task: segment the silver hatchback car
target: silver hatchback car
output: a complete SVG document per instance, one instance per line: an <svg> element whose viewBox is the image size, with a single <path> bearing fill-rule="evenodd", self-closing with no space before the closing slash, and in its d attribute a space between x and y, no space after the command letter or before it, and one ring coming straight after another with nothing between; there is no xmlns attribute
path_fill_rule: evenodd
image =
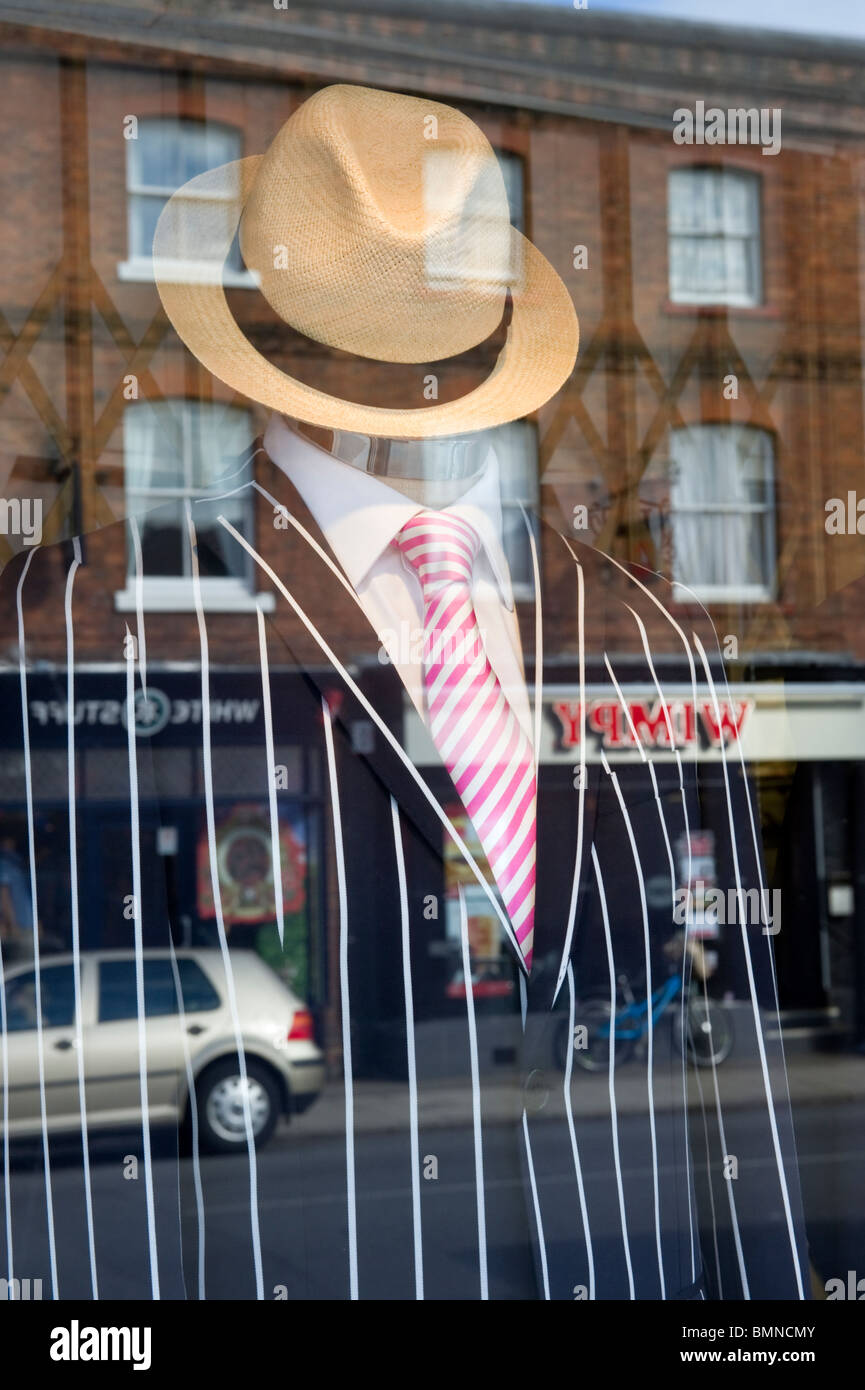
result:
<svg viewBox="0 0 865 1390"><path fill-rule="evenodd" d="M145 1094L150 1122L195 1127L202 1149L230 1152L247 1146L247 1115L258 1147L272 1136L280 1114L303 1111L324 1087L324 1058L313 1037L313 1019L308 1009L253 951L232 951L230 965L246 1077L244 1081L222 954L218 949L177 949L174 962L169 951L144 950L139 982L134 951L101 951L80 953L81 1017L76 1019L73 955L42 957L39 988L46 1124L49 1132L81 1130L79 1047L82 1055L88 1130L142 1123L142 1073L146 1074ZM33 962L6 966L5 1005L0 1042L3 1080L8 1077L9 1137L39 1135L43 1126L39 1057L40 1020ZM139 987L143 993L143 1010L139 1016Z"/></svg>

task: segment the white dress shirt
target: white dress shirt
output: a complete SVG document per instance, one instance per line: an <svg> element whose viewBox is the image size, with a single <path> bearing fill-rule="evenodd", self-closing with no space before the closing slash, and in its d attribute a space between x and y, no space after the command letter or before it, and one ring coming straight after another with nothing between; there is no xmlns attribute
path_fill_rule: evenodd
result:
<svg viewBox="0 0 865 1390"><path fill-rule="evenodd" d="M393 541L399 531L416 513L428 509L370 473L339 460L290 429L279 415L272 415L264 436L263 445L270 458L287 474L319 526L356 593L362 607L421 717L426 719L421 658L423 603L418 575L405 564ZM482 472L456 501L441 510L470 522L482 540L474 568L472 597L486 655L529 740L533 743L533 730L524 673L520 635L506 557L503 550L498 462L492 446Z"/></svg>

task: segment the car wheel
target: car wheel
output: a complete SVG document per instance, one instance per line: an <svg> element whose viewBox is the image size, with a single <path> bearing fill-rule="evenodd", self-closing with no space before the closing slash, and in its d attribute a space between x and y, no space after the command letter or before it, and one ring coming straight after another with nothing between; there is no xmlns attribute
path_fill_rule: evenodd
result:
<svg viewBox="0 0 865 1390"><path fill-rule="evenodd" d="M247 1058L245 1082L237 1058L227 1058L208 1067L196 1085L198 1126L201 1147L212 1152L236 1152L246 1148L248 1142L247 1103L254 1141L257 1148L263 1147L273 1135L282 1106L278 1083L268 1069L260 1063Z"/></svg>

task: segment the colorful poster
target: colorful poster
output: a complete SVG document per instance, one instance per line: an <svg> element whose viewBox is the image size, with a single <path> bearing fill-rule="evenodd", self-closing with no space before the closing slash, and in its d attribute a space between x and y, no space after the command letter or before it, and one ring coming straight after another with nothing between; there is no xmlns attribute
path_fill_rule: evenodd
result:
<svg viewBox="0 0 865 1390"><path fill-rule="evenodd" d="M448 998L465 997L460 926L459 889L462 888L466 905L468 939L473 991L476 998L511 994L514 987L507 957L503 952L503 929L489 898L453 841L448 836L444 850L445 872L445 932L453 951L454 966L446 990ZM490 868L469 816L459 803L446 807L447 814L501 903Z"/></svg>
<svg viewBox="0 0 865 1390"><path fill-rule="evenodd" d="M216 855L220 895L226 927L272 922L276 915L273 879L271 831L268 808L260 803L236 805L217 813L216 836ZM291 821L281 815L279 825L280 860L284 915L300 912L305 903L306 850L301 820ZM197 905L199 918L206 919L215 917L207 832L205 825L200 832L197 850Z"/></svg>

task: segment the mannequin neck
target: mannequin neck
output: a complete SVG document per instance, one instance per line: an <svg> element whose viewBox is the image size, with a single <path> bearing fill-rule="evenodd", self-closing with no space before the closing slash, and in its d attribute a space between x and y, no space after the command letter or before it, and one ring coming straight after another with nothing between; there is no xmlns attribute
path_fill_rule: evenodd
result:
<svg viewBox="0 0 865 1390"><path fill-rule="evenodd" d="M283 417L287 427L343 462L379 478L414 502L436 509L448 506L468 490L482 473L489 446L481 433L433 439L392 440L315 427Z"/></svg>

